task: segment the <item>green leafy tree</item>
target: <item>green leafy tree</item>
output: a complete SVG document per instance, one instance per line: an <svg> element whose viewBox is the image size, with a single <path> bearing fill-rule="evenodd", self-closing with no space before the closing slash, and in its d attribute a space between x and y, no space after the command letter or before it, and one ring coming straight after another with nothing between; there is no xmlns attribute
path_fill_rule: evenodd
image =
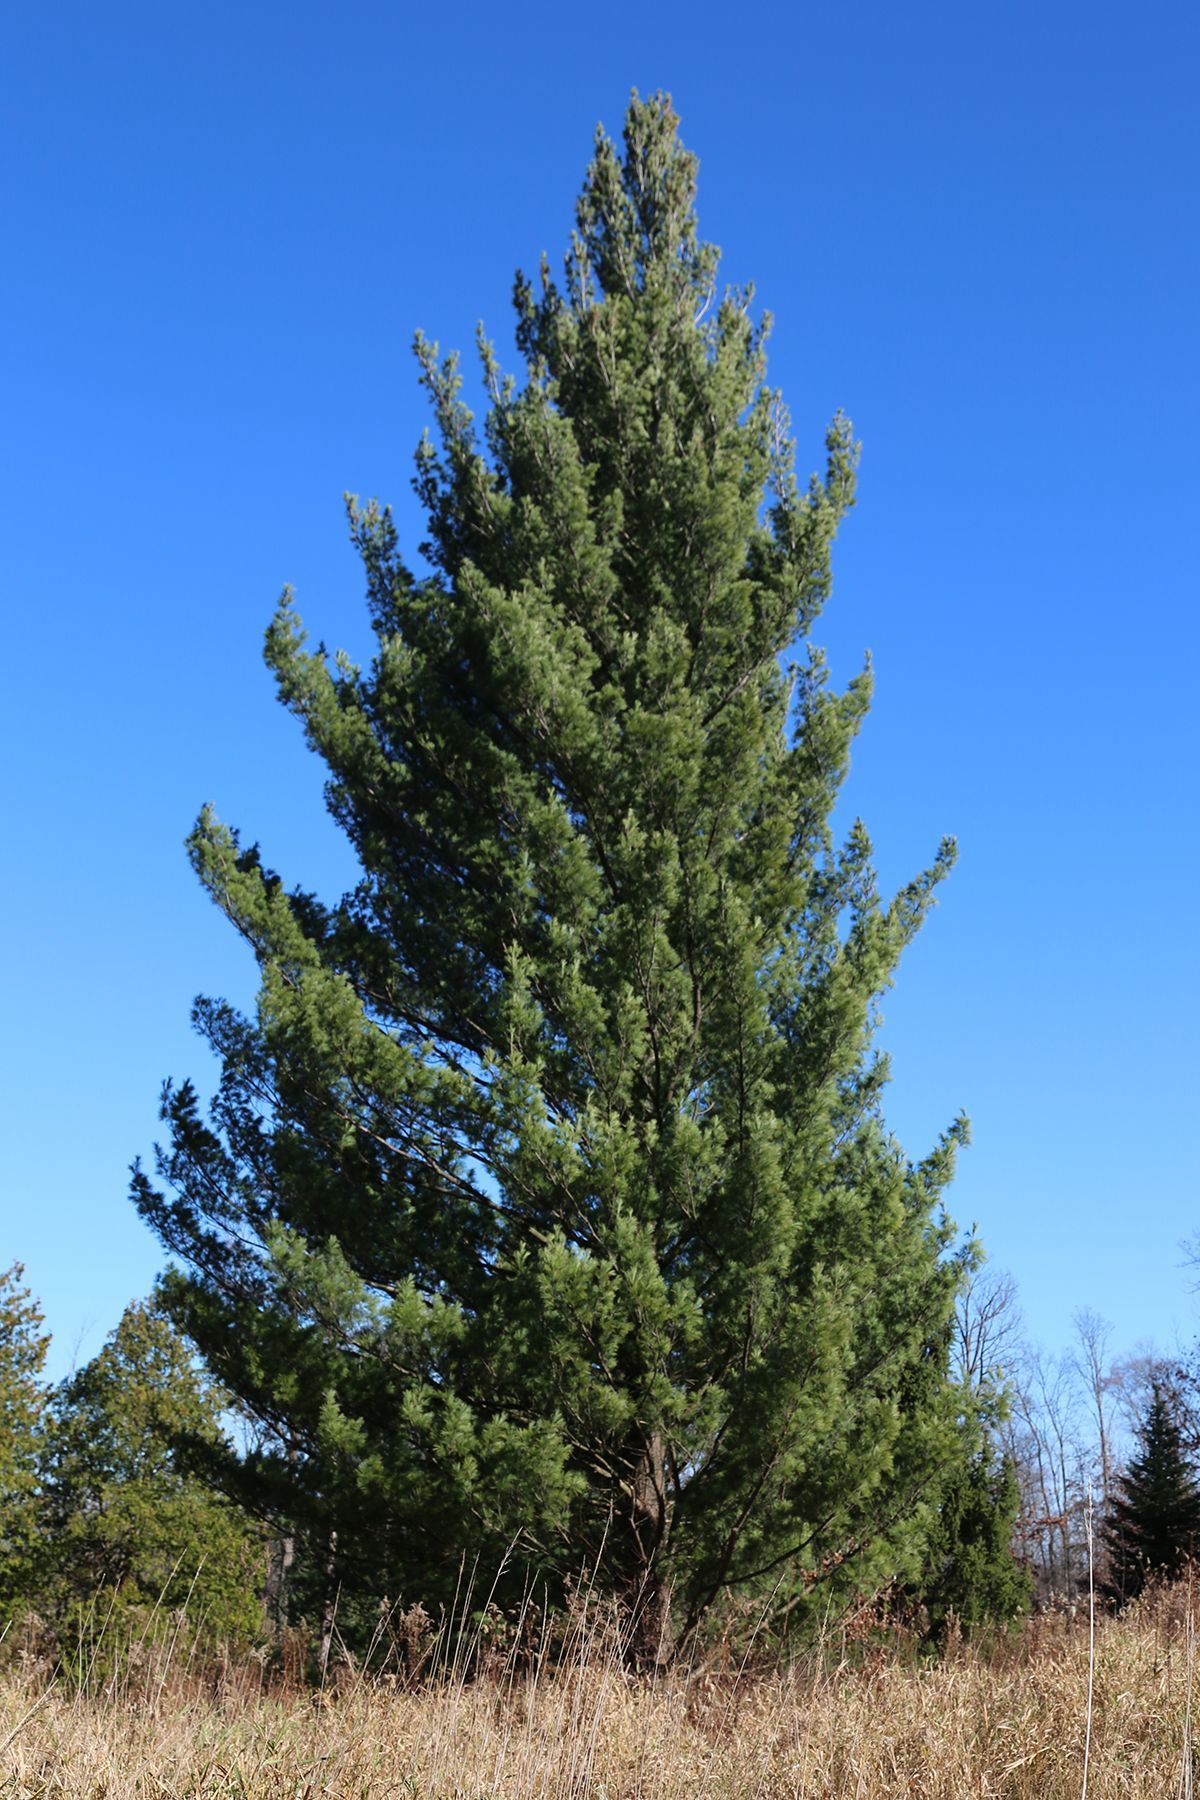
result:
<svg viewBox="0 0 1200 1800"><path fill-rule="evenodd" d="M42 1374L50 1340L42 1328L42 1313L27 1288L22 1286L23 1267L18 1261L0 1274L0 1628L33 1598L38 1573L40 1538L37 1509L47 1390Z"/></svg>
<svg viewBox="0 0 1200 1800"><path fill-rule="evenodd" d="M965 1128L959 1121L925 1160L908 1160L879 1117L887 1064L870 1047L877 1002L953 858L950 845L889 903L879 898L861 823L836 847L828 824L870 696L869 671L836 693L807 635L830 590L830 543L854 497L856 449L843 418L828 430L824 476L798 486L784 406L765 384L765 325L752 322L750 290L717 292L717 252L695 232L695 170L667 101L633 99L622 154L599 133L561 282L515 282L520 383L479 342L490 407L479 439L452 359L416 342L438 433L418 449L416 487L430 519L422 570L403 561L389 510L350 503L378 647L369 670L310 649L287 595L266 637L279 692L328 768L328 804L361 861L361 881L339 904L291 890L206 809L189 843L197 874L257 956L262 981L255 1016L203 999L195 1016L223 1067L210 1123L190 1084L166 1090L158 1178L136 1171L135 1201L181 1265L164 1287L174 1316L265 1431L261 1449L220 1476L265 1514L290 1519L343 1593L449 1594L463 1557L553 1582L585 1561L627 1608L635 1656L654 1661L729 1589L778 1591L781 1606L916 1568L929 1480L956 1452L955 1402L945 1375L957 1270L939 1201Z"/></svg>
<svg viewBox="0 0 1200 1800"><path fill-rule="evenodd" d="M1105 1587L1110 1598L1119 1606L1137 1597L1152 1576L1174 1579L1200 1548L1200 1485L1184 1443L1180 1421L1167 1390L1156 1382L1139 1430L1139 1448L1119 1482L1102 1525L1102 1540L1108 1563Z"/></svg>
<svg viewBox="0 0 1200 1800"><path fill-rule="evenodd" d="M59 1607L83 1606L104 1615L155 1608L162 1617L181 1610L225 1640L248 1639L261 1630L265 1561L261 1536L235 1509L188 1470L188 1447L203 1453L223 1444L223 1395L196 1367L193 1354L166 1317L151 1304L130 1305L101 1352L58 1390L48 1439L45 1517L54 1539Z"/></svg>

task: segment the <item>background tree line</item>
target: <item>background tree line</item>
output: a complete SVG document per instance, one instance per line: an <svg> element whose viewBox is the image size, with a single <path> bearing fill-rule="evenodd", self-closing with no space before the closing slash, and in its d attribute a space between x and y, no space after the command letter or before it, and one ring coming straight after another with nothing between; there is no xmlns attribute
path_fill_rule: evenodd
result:
<svg viewBox="0 0 1200 1800"><path fill-rule="evenodd" d="M1110 1325L1088 1308L1074 1314L1072 1346L1051 1355L1024 1336L1016 1285L1009 1275L984 1268L965 1283L956 1318L956 1362L965 1383L994 1382L1005 1398L993 1421L994 1442L1011 1474L1016 1496L1013 1547L1031 1579L1034 1605L1074 1609L1088 1596L1089 1570L1100 1591L1115 1604L1134 1598L1150 1575L1174 1576L1200 1545L1200 1509L1194 1472L1200 1434L1195 1353L1169 1356L1149 1346L1113 1355Z"/></svg>
<svg viewBox="0 0 1200 1800"><path fill-rule="evenodd" d="M132 1304L95 1358L57 1385L41 1378L49 1340L18 1263L0 1276L0 1623L34 1622L68 1659L101 1628L123 1633L178 1629L178 1621L235 1651L278 1645L288 1623L305 1629L318 1662L329 1650L322 1547L240 1507L203 1475L205 1450L230 1449L237 1421L230 1404L154 1301ZM1200 1541L1200 1494L1194 1474L1199 1431L1193 1370L1148 1350L1112 1357L1108 1328L1089 1311L1076 1315L1076 1345L1053 1359L1025 1341L1012 1278L985 1270L966 1283L956 1313L955 1364L988 1424L973 1453L951 1471L930 1514L919 1574L887 1594L897 1618L917 1610L930 1643L936 1643L952 1615L964 1630L1014 1621L1027 1607L1071 1611L1086 1603L1090 1564L1101 1602L1116 1606L1136 1597L1148 1578L1176 1576ZM336 1626L339 1642L351 1653L367 1620L377 1630L381 1594L373 1608L354 1595Z"/></svg>

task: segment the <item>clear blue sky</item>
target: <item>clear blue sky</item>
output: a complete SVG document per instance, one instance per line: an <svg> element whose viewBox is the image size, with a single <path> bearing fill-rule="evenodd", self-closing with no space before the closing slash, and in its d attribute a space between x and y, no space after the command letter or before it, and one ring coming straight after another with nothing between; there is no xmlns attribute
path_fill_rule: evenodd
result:
<svg viewBox="0 0 1200 1800"><path fill-rule="evenodd" d="M161 1257L126 1200L126 1163L152 1144L161 1078L212 1072L187 1020L196 991L251 997L248 957L192 881L180 840L210 798L290 881L336 890L350 868L320 803L320 776L260 665L261 632L285 580L316 636L365 652L361 586L342 522L343 489L393 499L410 546L421 529L407 483L424 412L408 347L414 327L465 348L481 315L508 360L511 273L562 247L597 119L617 129L630 86L670 88L701 166L701 227L776 316L771 374L790 403L804 467L817 463L824 421L843 405L864 439L861 502L838 546L836 592L819 632L842 679L872 647L878 699L856 755L849 797L874 834L884 881L897 885L953 830L962 861L885 1007L896 1073L888 1117L914 1153L962 1106L975 1130L952 1201L1018 1279L1032 1331L1057 1345L1082 1304L1110 1317L1119 1343L1194 1333L1199 1312L1177 1246L1196 1227L1197 945L1196 673L1200 14L1189 4L831 4L534 6L44 4L8 10L2 76L4 434L0 450L0 588L6 607L1 1264L20 1256L56 1335L55 1371L96 1349L127 1300L149 1289Z"/></svg>

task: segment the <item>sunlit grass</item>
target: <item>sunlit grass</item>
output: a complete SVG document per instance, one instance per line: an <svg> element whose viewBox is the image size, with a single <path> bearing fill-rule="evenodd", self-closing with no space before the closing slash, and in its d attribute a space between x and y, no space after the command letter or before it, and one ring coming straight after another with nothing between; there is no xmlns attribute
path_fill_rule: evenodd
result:
<svg viewBox="0 0 1200 1800"><path fill-rule="evenodd" d="M323 1691L280 1684L265 1665L202 1662L181 1640L161 1637L81 1684L14 1654L0 1688L0 1793L6 1796L201 1797L364 1800L396 1795L478 1800L511 1796L675 1797L724 1796L1003 1797L1044 1800L1080 1795L1088 1682L1087 1621L1034 1620L1020 1636L985 1647L955 1644L937 1664L870 1647L845 1654L833 1637L807 1666L775 1671L735 1666L729 1657L650 1680L628 1675L607 1636L584 1622L556 1666L534 1654L484 1657L485 1672L470 1679L452 1662L388 1680L338 1668ZM1184 1761L1194 1657L1186 1591L1158 1595L1130 1617L1098 1626L1088 1797L1190 1795Z"/></svg>

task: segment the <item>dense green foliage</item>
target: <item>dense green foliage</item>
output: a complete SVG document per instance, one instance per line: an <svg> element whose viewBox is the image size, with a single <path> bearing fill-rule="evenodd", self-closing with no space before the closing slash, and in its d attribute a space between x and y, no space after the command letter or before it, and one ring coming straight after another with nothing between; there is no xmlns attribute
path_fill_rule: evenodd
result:
<svg viewBox="0 0 1200 1800"><path fill-rule="evenodd" d="M1105 1587L1110 1599L1119 1605L1136 1598L1151 1577L1174 1579L1200 1549L1200 1484L1184 1443L1179 1419L1166 1389L1157 1383L1139 1430L1139 1449L1121 1478L1101 1530L1108 1565Z"/></svg>
<svg viewBox="0 0 1200 1800"><path fill-rule="evenodd" d="M153 1608L165 1615L182 1611L225 1641L249 1640L262 1632L263 1543L222 1497L206 1487L181 1460L189 1445L200 1451L222 1443L222 1394L195 1369L193 1357L167 1319L152 1306L132 1304L99 1354L65 1383L54 1397L46 1444L46 1471L41 1514L52 1543L54 1605L58 1613L81 1609L106 1615Z"/></svg>
<svg viewBox="0 0 1200 1800"><path fill-rule="evenodd" d="M1019 1482L1011 1462L986 1438L971 1455L966 1453L951 1466L943 1482L939 1503L931 1521L924 1568L916 1589L924 1605L932 1640L942 1642L952 1617L967 1633L984 1624L1012 1621L1030 1609L1031 1580L1014 1558L1013 1539L1020 1502Z"/></svg>
<svg viewBox="0 0 1200 1800"><path fill-rule="evenodd" d="M137 1171L135 1200L179 1264L164 1284L168 1308L263 1434L253 1456L212 1455L214 1477L298 1537L343 1595L439 1599L453 1590L461 1559L556 1583L585 1562L637 1618L638 1655L651 1659L727 1590L775 1592L781 1607L828 1606L829 1589L917 1572L939 1480L960 1454L959 1398L945 1376L958 1266L939 1201L965 1128L958 1122L925 1160L909 1161L881 1123L886 1066L870 1047L876 1006L953 856L950 845L890 903L879 899L861 823L837 847L828 824L871 693L867 671L837 694L806 637L830 590L830 543L854 496L855 448L842 418L827 433L825 475L798 486L784 408L770 388L749 291L718 292L716 252L695 235L694 168L665 101L632 104L623 153L599 136L561 283L516 281L520 383L480 344L490 406L480 441L454 363L417 341L438 435L420 446L416 485L430 518L422 571L403 561L389 510L351 504L378 649L368 670L312 650L286 597L266 638L280 693L328 768L328 804L361 861L361 882L337 905L286 887L207 810L189 843L197 874L257 956L262 981L255 1016L203 999L195 1015L223 1071L210 1123L189 1083L166 1091L158 1179Z"/></svg>
<svg viewBox="0 0 1200 1800"><path fill-rule="evenodd" d="M47 1389L42 1374L50 1339L42 1330L42 1313L22 1282L23 1266L16 1262L0 1274L0 1630L30 1598L37 1582L41 1539L38 1524L38 1499Z"/></svg>

